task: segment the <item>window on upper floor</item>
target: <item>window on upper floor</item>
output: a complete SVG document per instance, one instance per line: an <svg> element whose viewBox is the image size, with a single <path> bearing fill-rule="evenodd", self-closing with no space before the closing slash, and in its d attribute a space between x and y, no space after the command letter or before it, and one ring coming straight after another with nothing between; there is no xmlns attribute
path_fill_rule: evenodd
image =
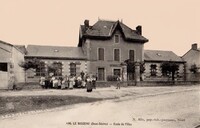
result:
<svg viewBox="0 0 200 128"><path fill-rule="evenodd" d="M98 60L104 60L104 48L98 48Z"/></svg>
<svg viewBox="0 0 200 128"><path fill-rule="evenodd" d="M120 35L114 35L114 41L115 43L119 43L120 41Z"/></svg>
<svg viewBox="0 0 200 128"><path fill-rule="evenodd" d="M114 49L114 61L120 61L120 49Z"/></svg>
<svg viewBox="0 0 200 128"><path fill-rule="evenodd" d="M135 54L134 50L129 50L129 58L131 61L135 61L135 55L133 54Z"/></svg>

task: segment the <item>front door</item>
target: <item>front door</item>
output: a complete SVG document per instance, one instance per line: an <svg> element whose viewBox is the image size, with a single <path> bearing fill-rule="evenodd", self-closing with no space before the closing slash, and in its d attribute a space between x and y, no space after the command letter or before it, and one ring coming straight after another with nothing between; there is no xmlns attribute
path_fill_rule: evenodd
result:
<svg viewBox="0 0 200 128"><path fill-rule="evenodd" d="M103 68L98 68L98 81L104 81L105 79L105 69Z"/></svg>
<svg viewBox="0 0 200 128"><path fill-rule="evenodd" d="M119 69L114 69L113 71L113 75L116 76L120 76L121 72L121 70Z"/></svg>

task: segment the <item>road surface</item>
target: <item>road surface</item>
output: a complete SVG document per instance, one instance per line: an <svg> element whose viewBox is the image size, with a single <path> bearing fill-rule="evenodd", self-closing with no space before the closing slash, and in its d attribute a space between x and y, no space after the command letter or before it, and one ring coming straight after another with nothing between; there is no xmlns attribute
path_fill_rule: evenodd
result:
<svg viewBox="0 0 200 128"><path fill-rule="evenodd" d="M109 100L92 103L67 106L56 109L50 111L26 114L10 118L0 119L0 128L192 128L196 126L200 125L200 90L195 88L189 90L172 92L166 93L142 95L137 97L135 96L129 96L123 97L119 99ZM116 92L121 90L115 90Z"/></svg>

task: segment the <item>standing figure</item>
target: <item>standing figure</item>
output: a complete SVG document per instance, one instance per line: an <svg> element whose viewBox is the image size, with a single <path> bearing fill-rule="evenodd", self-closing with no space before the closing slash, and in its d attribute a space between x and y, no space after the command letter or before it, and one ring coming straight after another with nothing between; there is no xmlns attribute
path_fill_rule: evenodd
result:
<svg viewBox="0 0 200 128"><path fill-rule="evenodd" d="M93 75L92 78L92 85L95 90L96 88L96 80L97 80L95 75Z"/></svg>
<svg viewBox="0 0 200 128"><path fill-rule="evenodd" d="M55 77L53 75L50 81L51 87L52 88L54 88L54 83Z"/></svg>
<svg viewBox="0 0 200 128"><path fill-rule="evenodd" d="M86 79L86 84L87 92L92 92L93 87L92 86L92 81L91 77L88 76Z"/></svg>
<svg viewBox="0 0 200 128"><path fill-rule="evenodd" d="M74 84L74 80L73 76L70 76L69 79L69 89L73 89Z"/></svg>
<svg viewBox="0 0 200 128"><path fill-rule="evenodd" d="M67 82L68 80L67 76L64 76L63 80L62 81L61 89L65 89L65 88L69 86L67 84L69 83Z"/></svg>
<svg viewBox="0 0 200 128"><path fill-rule="evenodd" d="M82 79L80 75L77 77L77 87L81 87L82 83Z"/></svg>
<svg viewBox="0 0 200 128"><path fill-rule="evenodd" d="M82 71L80 74L82 79L84 79L85 73Z"/></svg>
<svg viewBox="0 0 200 128"><path fill-rule="evenodd" d="M115 89L120 89L121 79L121 77L119 75L117 78L117 88Z"/></svg>
<svg viewBox="0 0 200 128"><path fill-rule="evenodd" d="M55 79L53 81L53 88L58 88L58 78L56 76Z"/></svg>
<svg viewBox="0 0 200 128"><path fill-rule="evenodd" d="M45 89L45 77L43 75L40 79L40 82L39 82L43 89L44 87Z"/></svg>

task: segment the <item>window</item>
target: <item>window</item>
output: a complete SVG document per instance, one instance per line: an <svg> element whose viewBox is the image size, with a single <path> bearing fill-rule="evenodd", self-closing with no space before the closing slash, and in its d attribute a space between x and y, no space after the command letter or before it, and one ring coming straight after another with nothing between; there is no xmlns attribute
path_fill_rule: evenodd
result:
<svg viewBox="0 0 200 128"><path fill-rule="evenodd" d="M98 77L97 77L99 81L104 81L105 79L104 80L105 76L105 69L103 68L98 68Z"/></svg>
<svg viewBox="0 0 200 128"><path fill-rule="evenodd" d="M36 76L45 76L45 64L42 60L37 67L36 70Z"/></svg>
<svg viewBox="0 0 200 128"><path fill-rule="evenodd" d="M151 76L156 76L157 72L156 73L157 68L156 70L157 66L156 64L152 64L151 66L150 64L150 70Z"/></svg>
<svg viewBox="0 0 200 128"><path fill-rule="evenodd" d="M70 75L72 76L76 76L76 64L74 63L70 63Z"/></svg>
<svg viewBox="0 0 200 128"><path fill-rule="evenodd" d="M114 41L115 43L119 43L120 39L120 36L118 35L114 35Z"/></svg>
<svg viewBox="0 0 200 128"><path fill-rule="evenodd" d="M114 49L114 61L120 61L120 49Z"/></svg>
<svg viewBox="0 0 200 128"><path fill-rule="evenodd" d="M0 71L2 71L7 72L8 70L7 63L0 63Z"/></svg>
<svg viewBox="0 0 200 128"><path fill-rule="evenodd" d="M104 48L99 48L98 51L98 60L104 60Z"/></svg>
<svg viewBox="0 0 200 128"><path fill-rule="evenodd" d="M62 76L62 63L60 62L53 62L51 66L47 67L49 68L49 72L51 72L56 76Z"/></svg>
<svg viewBox="0 0 200 128"><path fill-rule="evenodd" d="M134 50L129 50L129 58L131 61L135 61L134 52Z"/></svg>

